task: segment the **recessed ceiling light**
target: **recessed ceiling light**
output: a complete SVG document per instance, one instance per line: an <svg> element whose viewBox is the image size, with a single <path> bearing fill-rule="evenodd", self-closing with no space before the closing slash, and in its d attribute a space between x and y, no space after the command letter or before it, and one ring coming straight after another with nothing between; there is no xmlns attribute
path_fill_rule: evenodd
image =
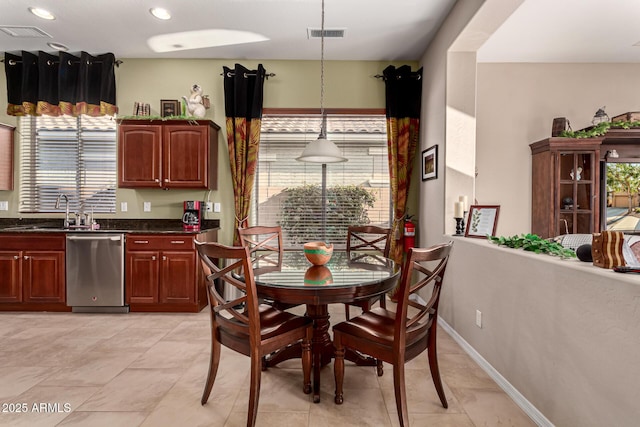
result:
<svg viewBox="0 0 640 427"><path fill-rule="evenodd" d="M44 9L32 7L29 7L29 11L33 14L40 18L48 20L54 20L55 16L48 11Z"/></svg>
<svg viewBox="0 0 640 427"><path fill-rule="evenodd" d="M173 51L215 47L266 41L270 39L263 35L251 32L219 29L209 29L158 35L148 39L147 43L154 52L169 52Z"/></svg>
<svg viewBox="0 0 640 427"><path fill-rule="evenodd" d="M60 43L52 42L48 42L47 45L53 49L60 51L68 51L69 49L68 47Z"/></svg>
<svg viewBox="0 0 640 427"><path fill-rule="evenodd" d="M171 16L168 10L161 8L150 8L150 13L155 17L162 20L167 20L171 19Z"/></svg>

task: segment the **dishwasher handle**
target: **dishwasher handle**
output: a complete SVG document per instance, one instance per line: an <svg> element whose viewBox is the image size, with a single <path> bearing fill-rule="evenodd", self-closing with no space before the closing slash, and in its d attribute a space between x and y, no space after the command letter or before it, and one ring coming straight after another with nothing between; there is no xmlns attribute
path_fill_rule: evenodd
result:
<svg viewBox="0 0 640 427"><path fill-rule="evenodd" d="M118 241L122 240L122 236L118 235L119 236L97 236L93 235L91 236L67 236L68 241L69 240L75 241L86 240L103 240Z"/></svg>

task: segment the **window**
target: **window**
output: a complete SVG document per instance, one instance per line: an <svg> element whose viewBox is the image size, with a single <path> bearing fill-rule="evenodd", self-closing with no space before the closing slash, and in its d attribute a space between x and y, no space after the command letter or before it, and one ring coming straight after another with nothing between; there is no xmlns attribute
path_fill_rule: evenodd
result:
<svg viewBox="0 0 640 427"><path fill-rule="evenodd" d="M116 165L116 122L111 116L94 117L84 116L72 117L27 116L20 119L20 212L28 213L64 212L64 203L57 210L55 206L57 197L62 193L68 196L70 210L88 212L115 213Z"/></svg>
<svg viewBox="0 0 640 427"><path fill-rule="evenodd" d="M387 152L386 119L383 114L361 115L327 114L327 135L341 150L348 162L326 164L326 198L323 218L321 190L323 175L321 164L300 162L294 159L301 154L307 143L318 138L321 122L320 115L279 115L265 114L262 119L261 139L258 165L249 222L253 225L282 225L285 247L298 246L306 241L323 240L341 246L345 245L348 224L370 224L389 227L391 214L391 204Z"/></svg>

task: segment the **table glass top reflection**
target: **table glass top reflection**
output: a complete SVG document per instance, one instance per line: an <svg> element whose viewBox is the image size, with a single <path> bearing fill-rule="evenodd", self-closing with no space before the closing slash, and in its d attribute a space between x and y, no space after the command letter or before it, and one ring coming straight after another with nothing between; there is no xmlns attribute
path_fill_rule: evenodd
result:
<svg viewBox="0 0 640 427"><path fill-rule="evenodd" d="M261 285L286 288L333 287L350 287L382 282L398 273L398 268L392 260L376 255L359 252L352 252L349 256L343 251L334 251L332 257L328 263L323 266L314 266L305 258L304 251L285 251L280 264L276 254L254 263L254 274L256 282Z"/></svg>

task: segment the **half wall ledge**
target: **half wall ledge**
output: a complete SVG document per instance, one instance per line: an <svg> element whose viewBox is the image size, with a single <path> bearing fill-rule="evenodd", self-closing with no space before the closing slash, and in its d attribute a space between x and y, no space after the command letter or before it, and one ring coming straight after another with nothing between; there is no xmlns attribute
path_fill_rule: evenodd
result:
<svg viewBox="0 0 640 427"><path fill-rule="evenodd" d="M577 260L563 260L547 255L505 248L480 239L456 238L448 268L439 309L441 318L549 421L556 425L600 426L604 425L635 426L640 415L635 399L639 389L640 367L636 357L640 352L640 275L615 273ZM482 311L482 328L475 325L476 310Z"/></svg>

